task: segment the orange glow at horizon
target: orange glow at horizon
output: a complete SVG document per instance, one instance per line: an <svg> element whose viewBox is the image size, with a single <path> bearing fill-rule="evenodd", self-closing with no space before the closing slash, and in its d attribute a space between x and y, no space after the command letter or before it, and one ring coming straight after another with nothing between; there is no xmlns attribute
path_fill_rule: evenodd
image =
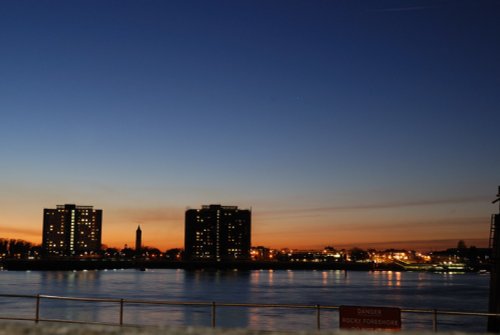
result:
<svg viewBox="0 0 500 335"><path fill-rule="evenodd" d="M320 249L326 246L332 246L336 248L347 248L354 247L382 249L391 248L414 249L422 251L439 250L455 247L458 240L465 240L468 246L487 247L489 226L489 219L485 217L439 219L426 219L410 221L404 221L398 218L380 222L378 218L360 220L344 215L339 218L328 216L309 220L302 217L287 216L283 219L254 213L252 220L252 245L274 248L313 249ZM116 209L104 210L102 243L108 247L122 248L126 245L134 248L136 227L140 224L143 234L143 245L164 250L184 247L184 208L156 209L146 209ZM16 218L5 216L1 218L0 237L26 240L36 244L41 244L42 224L41 210L33 213L26 212ZM21 219L16 225L9 224Z"/></svg>

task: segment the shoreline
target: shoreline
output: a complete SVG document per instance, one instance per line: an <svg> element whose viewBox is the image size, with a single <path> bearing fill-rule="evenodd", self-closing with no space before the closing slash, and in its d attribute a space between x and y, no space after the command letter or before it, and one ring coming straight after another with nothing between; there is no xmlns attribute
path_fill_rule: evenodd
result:
<svg viewBox="0 0 500 335"><path fill-rule="evenodd" d="M334 270L357 271L409 271L403 267L394 263L377 264L373 263L337 262L299 262L257 261L218 262L214 261L179 261L157 260L124 260L112 259L108 260L88 259L74 259L52 260L45 259L33 260L3 259L0 263L4 270L13 271L25 271L29 270L40 271L73 271L94 270L135 269L143 271L147 269L173 269L196 270L309 270ZM413 269L410 271L437 272L428 270L417 270ZM459 271L462 272L477 272L475 271ZM440 272L451 272L449 271L437 271Z"/></svg>
<svg viewBox="0 0 500 335"><path fill-rule="evenodd" d="M141 270L150 269L174 269L197 270L199 269L212 270L344 270L367 271L374 270L374 265L371 263L323 263L275 262L243 261L234 262L196 261L171 261L163 260L159 261L145 260L90 260L86 259L46 260L19 260L7 259L0 262L4 270L17 271L33 270L50 271L92 270L133 269Z"/></svg>

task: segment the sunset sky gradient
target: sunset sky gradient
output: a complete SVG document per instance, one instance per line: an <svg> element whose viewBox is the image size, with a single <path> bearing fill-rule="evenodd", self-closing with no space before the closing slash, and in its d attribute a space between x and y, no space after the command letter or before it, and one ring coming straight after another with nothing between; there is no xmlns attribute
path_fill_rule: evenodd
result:
<svg viewBox="0 0 500 335"><path fill-rule="evenodd" d="M235 205L253 210L252 244L279 248L364 247L402 247L426 250L454 247L460 238L470 245L487 246L490 215L499 209L491 204L500 181L500 149L498 145L500 118L500 2L491 0L379 0L240 0L236 1L84 0L7 0L0 3L0 237L41 242L42 210L71 202L103 209L103 243L113 246L133 245L136 226L142 225L144 244L161 248L183 247L184 210L207 204Z"/></svg>

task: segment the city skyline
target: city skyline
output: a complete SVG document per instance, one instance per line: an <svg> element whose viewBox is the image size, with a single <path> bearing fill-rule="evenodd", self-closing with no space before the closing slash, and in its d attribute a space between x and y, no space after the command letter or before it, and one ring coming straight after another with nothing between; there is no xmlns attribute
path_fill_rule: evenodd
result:
<svg viewBox="0 0 500 335"><path fill-rule="evenodd" d="M487 246L491 214L499 209L490 203L500 182L500 156L497 144L500 119L500 41L500 3L488 0L330 1L197 1L96 1L4 1L0 13L0 74L0 109L0 236L42 243L41 210L59 203L91 204L104 210L102 242L112 247L134 246L136 229L140 224L143 244L163 249L183 247L185 210L206 203L223 203L252 209L252 244L276 248L369 247L391 246L427 250L454 247L459 239L480 247Z"/></svg>
<svg viewBox="0 0 500 335"><path fill-rule="evenodd" d="M341 243L334 244L332 243L328 244L302 247L287 246L276 246L271 244L259 243L252 243L251 247L264 246L276 249L287 249L318 250L328 246L343 249L355 247L379 249L391 249L396 248L421 251L434 251L443 249L454 248L459 241L465 243L469 246L482 247L488 247L489 234L486 239L469 237L465 238L433 240L413 240L355 243L353 244L349 243L345 244ZM150 244L144 245L142 242L142 231L139 224L135 231L134 238L135 244L121 241L109 244L105 241L101 242L104 247L118 248L129 248L134 245L134 250L137 250L137 246L152 248L160 247L160 249L183 249L186 243L187 213L197 212L198 210L188 207L184 211L182 245L173 244L167 247ZM47 213L57 212L63 210L80 209L84 211L89 209L93 209L93 206L68 204L63 205L57 205L57 209L43 209L43 215L41 235L42 240L45 232L50 228L46 222ZM103 215L103 210L97 210L99 217L98 229L99 233L99 240L101 240L100 234L105 230L105 226L100 221ZM0 238L25 240L25 239L18 236L5 237L0 235ZM221 207L221 205L203 205L202 209L215 207ZM424 206L430 204L420 204L407 204L403 206ZM238 209L238 206L222 206L222 208ZM26 240L26 241L42 245L45 243L39 243L35 240ZM243 212L251 212L251 209L239 209ZM127 231L123 235L129 235ZM162 236L156 238L162 240ZM341 210L346 208L337 208ZM69 216L65 220L69 220ZM315 209L318 211L322 209Z"/></svg>

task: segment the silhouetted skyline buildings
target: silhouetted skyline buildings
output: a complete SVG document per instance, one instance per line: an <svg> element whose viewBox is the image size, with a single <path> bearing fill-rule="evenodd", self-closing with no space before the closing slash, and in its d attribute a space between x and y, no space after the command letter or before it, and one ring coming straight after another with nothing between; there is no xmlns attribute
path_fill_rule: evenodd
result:
<svg viewBox="0 0 500 335"><path fill-rule="evenodd" d="M207 265L226 266L230 264L247 264L246 260L285 263L365 263L370 261L374 264L390 264L399 261L394 268L403 269L445 271L449 269L464 271L477 271L489 268L492 248L467 247L464 240L460 240L456 248L424 254L412 250L398 249L387 249L383 251L372 249L365 250L355 247L349 250L327 246L321 250L271 249L261 246L251 247L251 210L240 209L236 206L205 205L198 209L190 209L185 212L185 249L176 248L163 252L158 249L143 245L141 225L137 226L135 237L135 251L126 245L123 250L101 246L102 210L96 210L91 206L81 206L66 204L53 209L44 209L43 222L43 242L42 247L21 241L0 239L0 259L25 259L45 261L47 255L50 262L59 258L64 261L69 256L73 259L83 260L87 258L99 259L105 262L120 260L128 260L155 261L157 266L177 266L170 262L185 260L184 264L199 266ZM498 241L500 214L493 214L492 219L492 236L498 236L491 241ZM408 261L406 265L402 263Z"/></svg>
<svg viewBox="0 0 500 335"><path fill-rule="evenodd" d="M246 209L240 209L236 206L205 205L198 209L190 209L186 211L185 220L185 251L184 256L185 260L206 261L219 261L250 260L251 238L251 211ZM56 209L44 209L43 226L42 254L48 256L82 256L96 254L101 250L102 216L102 210L93 208L93 206L81 206L73 204L57 205ZM135 236L135 254L139 255L143 249L142 242L142 231L139 224Z"/></svg>
<svg viewBox="0 0 500 335"><path fill-rule="evenodd" d="M239 209L235 206L209 205L205 205L200 209L190 209L185 212L185 252L184 256L186 260L207 261L219 261L250 260L251 236L251 211Z"/></svg>
<svg viewBox="0 0 500 335"><path fill-rule="evenodd" d="M96 253L101 250L102 220L102 210L93 208L93 206L80 206L72 204L67 204L63 205L59 205L54 209L44 209L43 216L42 254L50 256L76 256Z"/></svg>
<svg viewBox="0 0 500 335"><path fill-rule="evenodd" d="M188 209L185 213L185 226L183 259L188 260L226 261L251 259L251 210L245 209L240 209L236 206L213 205L204 205L199 209ZM41 248L41 254L48 256L83 256L97 254L108 247L102 247L102 210L94 210L93 206L82 206L71 204L59 205L54 209L44 209L43 216L43 232ZM138 225L135 234L135 255L140 255L142 251L152 248L143 246L141 225ZM492 219L492 234L495 226Z"/></svg>

